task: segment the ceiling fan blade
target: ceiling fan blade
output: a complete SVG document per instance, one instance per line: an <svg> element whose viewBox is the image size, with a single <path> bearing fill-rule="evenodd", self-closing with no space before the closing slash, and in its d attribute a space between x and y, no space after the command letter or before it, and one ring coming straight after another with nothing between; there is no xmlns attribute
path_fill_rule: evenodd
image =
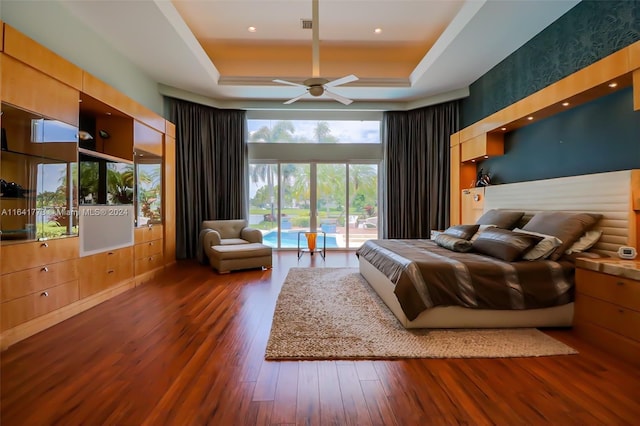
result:
<svg viewBox="0 0 640 426"><path fill-rule="evenodd" d="M330 91L325 89L324 94L331 98L336 100L340 102L345 105L349 105L350 104L354 101Z"/></svg>
<svg viewBox="0 0 640 426"><path fill-rule="evenodd" d="M284 80L278 79L274 79L273 82L282 84L289 85L293 86L306 88L306 86L302 84L292 82Z"/></svg>
<svg viewBox="0 0 640 426"><path fill-rule="evenodd" d="M303 97L307 95L308 92L306 92L302 94L283 103L286 105L291 104L295 102Z"/></svg>
<svg viewBox="0 0 640 426"><path fill-rule="evenodd" d="M326 87L334 87L340 85L349 83L358 80L358 77L352 74L329 82L324 85Z"/></svg>

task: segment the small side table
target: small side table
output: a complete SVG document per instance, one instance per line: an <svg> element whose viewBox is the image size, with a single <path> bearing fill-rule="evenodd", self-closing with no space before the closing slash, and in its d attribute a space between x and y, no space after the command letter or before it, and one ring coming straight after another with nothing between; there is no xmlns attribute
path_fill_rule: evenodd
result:
<svg viewBox="0 0 640 426"><path fill-rule="evenodd" d="M299 260L305 252L309 252L312 257L316 251L320 254L324 260L326 256L326 232L320 231L299 231L298 233L297 248L298 252L297 254ZM312 250L308 248L301 248L301 235L306 234L314 234L317 236L322 234L323 240L323 247L319 248L316 244L316 248Z"/></svg>

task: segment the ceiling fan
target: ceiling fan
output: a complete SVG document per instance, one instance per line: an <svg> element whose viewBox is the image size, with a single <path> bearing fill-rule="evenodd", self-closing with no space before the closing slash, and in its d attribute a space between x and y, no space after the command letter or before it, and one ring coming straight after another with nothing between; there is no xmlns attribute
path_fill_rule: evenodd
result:
<svg viewBox="0 0 640 426"><path fill-rule="evenodd" d="M301 84L284 80L278 79L273 80L273 82L283 84L304 88L305 92L300 95L283 103L290 104L308 95L315 97L325 95L346 105L350 104L354 101L329 90L331 88L358 80L358 77L352 74L335 80L330 81L320 77L319 66L319 35L318 0L312 0L312 77L306 80Z"/></svg>

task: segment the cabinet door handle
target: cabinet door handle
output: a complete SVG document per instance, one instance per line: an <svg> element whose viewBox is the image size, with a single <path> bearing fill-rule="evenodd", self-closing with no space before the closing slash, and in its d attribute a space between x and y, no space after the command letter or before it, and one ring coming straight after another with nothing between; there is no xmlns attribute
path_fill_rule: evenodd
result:
<svg viewBox="0 0 640 426"><path fill-rule="evenodd" d="M116 271L112 269L111 269L106 272L109 274L113 273Z"/></svg>
<svg viewBox="0 0 640 426"><path fill-rule="evenodd" d="M49 248L48 243L45 242L41 244L41 247L47 248L48 246Z"/></svg>
<svg viewBox="0 0 640 426"><path fill-rule="evenodd" d="M624 284L624 282L622 281L618 281L615 283L619 286L623 286Z"/></svg>
<svg viewBox="0 0 640 426"><path fill-rule="evenodd" d="M44 267L40 270L43 272L47 272L49 271L48 267L44 266L46 267Z"/></svg>
<svg viewBox="0 0 640 426"><path fill-rule="evenodd" d="M108 252L108 255L112 255L115 253L113 252Z"/></svg>
<svg viewBox="0 0 640 426"><path fill-rule="evenodd" d="M41 296L44 297L48 297L49 295L50 294L46 291L45 291L41 293Z"/></svg>
<svg viewBox="0 0 640 426"><path fill-rule="evenodd" d="M153 243L151 242L150 241L149 246L153 246Z"/></svg>
<svg viewBox="0 0 640 426"><path fill-rule="evenodd" d="M622 309L618 309L618 312L621 314L625 313L624 312L624 310Z"/></svg>

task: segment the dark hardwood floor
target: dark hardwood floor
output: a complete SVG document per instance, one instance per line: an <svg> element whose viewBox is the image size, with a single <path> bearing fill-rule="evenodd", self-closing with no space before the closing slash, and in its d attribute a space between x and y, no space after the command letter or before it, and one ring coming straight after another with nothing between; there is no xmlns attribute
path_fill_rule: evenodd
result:
<svg viewBox="0 0 640 426"><path fill-rule="evenodd" d="M548 333L580 350L578 355L551 357L499 359L414 359L410 360L265 362L264 353L278 292L290 266L357 267L354 253L329 252L325 262L318 256L297 259L294 252L275 253L273 270L219 274L193 262L181 262L154 282L138 287L9 348L1 355L0 422L3 426L16 425L326 425L551 424L558 425L637 424L640 420L640 372L574 338L570 330L553 330Z"/></svg>

